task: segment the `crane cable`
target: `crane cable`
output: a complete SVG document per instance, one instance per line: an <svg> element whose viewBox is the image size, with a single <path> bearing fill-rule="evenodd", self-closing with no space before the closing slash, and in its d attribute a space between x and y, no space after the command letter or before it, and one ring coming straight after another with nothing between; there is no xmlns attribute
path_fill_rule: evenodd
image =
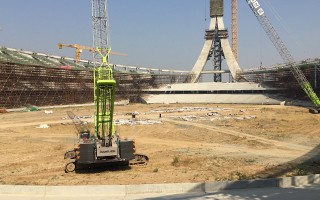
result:
<svg viewBox="0 0 320 200"><path fill-rule="evenodd" d="M104 55L107 57L107 61L109 65L110 59L110 58L109 54L111 50L111 41L110 26L109 14L108 9L108 0L105 0L106 11L108 12L105 13L107 21L106 22L106 32L107 34L106 41L107 39L106 44L107 42L106 48L108 53L106 54L108 55ZM103 56L102 57L103 59Z"/></svg>
<svg viewBox="0 0 320 200"><path fill-rule="evenodd" d="M205 21L207 21L207 0L204 0L205 4L204 2L205 6L204 14L205 16Z"/></svg>
<svg viewBox="0 0 320 200"><path fill-rule="evenodd" d="M307 52L307 49L301 40L298 36L293 34L292 27L291 29L288 23L286 23L286 22L280 14L276 9L270 2L270 1L261 0L268 8L271 12L275 19L279 22L280 26L282 26L283 29L289 37L293 40L295 45L305 53Z"/></svg>

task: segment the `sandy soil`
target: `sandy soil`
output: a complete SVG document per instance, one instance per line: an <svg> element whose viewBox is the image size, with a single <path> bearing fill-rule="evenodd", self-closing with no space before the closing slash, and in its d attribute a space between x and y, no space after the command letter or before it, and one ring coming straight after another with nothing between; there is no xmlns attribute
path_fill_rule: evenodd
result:
<svg viewBox="0 0 320 200"><path fill-rule="evenodd" d="M74 126L68 118L66 113L69 109L78 115L93 115L93 107L65 108L59 108L53 109L53 114L46 114L43 110L32 112L19 112L0 114L0 152L1 156L0 169L0 184L51 185L143 184L152 183L197 182L207 181L232 180L297 175L312 173L319 173L318 161L320 137L320 115L309 114L307 109L296 107L253 105L217 105L213 104L185 105L181 104L171 105L154 105L134 104L125 106L117 106L115 120L131 119L130 113L137 111L136 120L144 121L150 119L162 122L150 125L116 125L117 130L121 137L135 138L137 146L137 152L148 155L150 160L147 166L132 166L125 168L110 168L98 171L84 171L80 173L64 173L65 160L63 156L66 151L72 148L76 140L76 131ZM46 129L35 128L42 124L47 124L51 127ZM93 121L89 118L82 120Z"/></svg>

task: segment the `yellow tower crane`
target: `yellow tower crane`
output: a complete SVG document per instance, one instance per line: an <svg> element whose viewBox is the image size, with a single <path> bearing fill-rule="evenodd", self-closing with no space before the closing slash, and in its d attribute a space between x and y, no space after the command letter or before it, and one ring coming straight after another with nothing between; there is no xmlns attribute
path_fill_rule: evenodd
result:
<svg viewBox="0 0 320 200"><path fill-rule="evenodd" d="M64 47L75 48L76 50L76 63L78 64L81 58L81 54L83 50L86 50L90 52L95 52L95 49L91 47L85 46L78 44L66 44L58 43L58 48L61 49ZM128 56L127 54L123 54L118 52L109 52L109 54L123 56Z"/></svg>

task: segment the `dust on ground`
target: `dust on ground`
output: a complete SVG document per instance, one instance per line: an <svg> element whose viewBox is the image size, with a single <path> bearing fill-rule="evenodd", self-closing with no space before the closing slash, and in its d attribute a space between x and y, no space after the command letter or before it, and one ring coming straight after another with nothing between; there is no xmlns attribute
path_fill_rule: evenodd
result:
<svg viewBox="0 0 320 200"><path fill-rule="evenodd" d="M88 121L92 128L93 107L63 108L52 109L53 113L46 113L42 110L31 112L17 112L0 114L0 153L1 157L0 168L0 184L49 185L81 185L142 184L215 181L300 175L319 172L320 115L311 115L306 108L280 106L248 105L183 104L159 105L132 104L124 106L115 106L115 116L117 133L123 138L130 138L135 139L138 153L147 154L150 160L147 166L114 167L99 171L87 171L80 173L64 173L65 160L63 158L65 152L72 149L76 139L76 129L67 116L66 111L71 111L80 116L86 116L82 121ZM42 126L47 124L50 128L35 128ZM135 119L132 119L132 113L135 113Z"/></svg>

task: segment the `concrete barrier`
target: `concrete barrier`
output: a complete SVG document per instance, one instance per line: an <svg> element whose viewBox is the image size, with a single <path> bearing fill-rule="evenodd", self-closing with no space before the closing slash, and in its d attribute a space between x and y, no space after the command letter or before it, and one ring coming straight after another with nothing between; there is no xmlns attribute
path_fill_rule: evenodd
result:
<svg viewBox="0 0 320 200"><path fill-rule="evenodd" d="M126 193L126 186L124 185L101 185L103 186L95 185L90 185L86 186L47 186L46 189L46 195L53 196L57 195L58 194L62 194L65 196L74 196L75 194L79 196L107 196L111 194L121 195L125 195Z"/></svg>
<svg viewBox="0 0 320 200"><path fill-rule="evenodd" d="M1 185L0 188L0 196L3 195L17 195L15 194L23 195L27 195L42 196L45 194L46 188L49 186L33 186L15 185Z"/></svg>
<svg viewBox="0 0 320 200"><path fill-rule="evenodd" d="M203 193L205 190L205 183L178 183L176 184L154 184L134 185L127 185L126 188L126 194L141 194L141 193L145 194L164 193Z"/></svg>
<svg viewBox="0 0 320 200"><path fill-rule="evenodd" d="M242 189L253 188L262 188L279 187L279 181L281 180L274 178L276 179L271 179L253 180L233 181L218 182L206 183L205 186L205 191L206 193L210 193L222 190Z"/></svg>
<svg viewBox="0 0 320 200"><path fill-rule="evenodd" d="M281 178L279 184L280 182L279 187L285 188L288 187L297 186L301 186L311 184L320 184L320 175L318 174L314 175L302 176L289 177Z"/></svg>
<svg viewBox="0 0 320 200"><path fill-rule="evenodd" d="M100 197L105 196L121 196L141 194L170 194L193 193L212 193L217 191L239 189L262 188L279 187L284 188L314 184L320 184L320 173L315 175L301 176L278 178L255 180L231 181L217 182L195 183L159 184L126 185L105 185L101 186L97 185L79 186L35 186L13 185L0 185L0 200L4 197L21 196L21 197L25 196L39 198L48 197L48 198L61 196L66 197L73 197L77 196L82 197L90 196L91 197L96 196Z"/></svg>

